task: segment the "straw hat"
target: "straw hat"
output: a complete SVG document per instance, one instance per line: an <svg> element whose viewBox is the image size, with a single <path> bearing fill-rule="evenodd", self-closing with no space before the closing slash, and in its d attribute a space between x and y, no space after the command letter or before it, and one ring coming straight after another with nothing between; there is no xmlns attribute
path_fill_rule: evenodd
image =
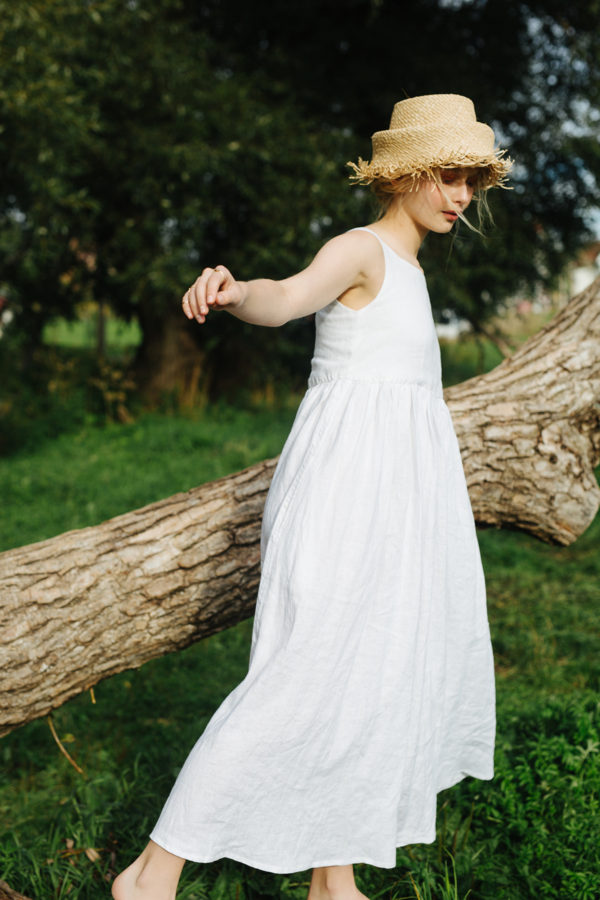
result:
<svg viewBox="0 0 600 900"><path fill-rule="evenodd" d="M433 94L406 99L395 104L389 130L376 132L372 136L373 154L370 163L359 158L358 164L348 163L355 173L349 177L355 183L368 184L376 180L407 179L409 190L423 177L432 176L434 170L439 168L474 167L483 169L478 188L485 189L495 186L503 186L513 161L504 157L506 151L494 149L494 132L488 125L477 122L473 102L465 97L453 94Z"/></svg>

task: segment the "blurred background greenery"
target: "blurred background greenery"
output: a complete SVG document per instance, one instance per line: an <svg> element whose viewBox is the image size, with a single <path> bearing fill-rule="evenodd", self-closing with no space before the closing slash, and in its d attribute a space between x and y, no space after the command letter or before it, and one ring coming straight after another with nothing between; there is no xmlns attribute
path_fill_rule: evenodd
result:
<svg viewBox="0 0 600 900"><path fill-rule="evenodd" d="M346 161L370 155L370 133L387 125L394 101L406 96L439 91L466 93L516 161L511 190L490 192L495 224L484 241L464 228L452 243L433 236L422 250L437 318L460 316L479 332L495 334L498 324L490 325L509 299L568 289L563 273L592 239L600 195L598 0L578 0L567 7L556 0L499 0L313 0L253 0L144 0L0 0L0 246L2 450L13 450L26 441L32 419L46 418L54 434L88 414L126 420L133 404L180 407L254 391L283 394L304 382L311 348L313 322L303 319L278 330L253 328L222 314L201 329L180 316L180 297L205 264L225 263L240 277L287 275L303 266L326 237L372 218L370 191L348 185ZM93 353L78 353L82 327Z"/></svg>
<svg viewBox="0 0 600 900"><path fill-rule="evenodd" d="M463 228L452 241L430 237L421 253L438 322L461 320L471 331L442 342L446 384L486 371L565 303L573 285L572 268L597 242L600 189L598 0L522 0L253 0L0 0L0 550L91 524L278 453L290 425L308 372L313 336L310 318L276 329L255 329L221 313L200 329L180 315L180 296L204 264L226 263L240 277L287 275L303 266L326 238L374 217L369 191L348 186L346 162L370 154L369 134L386 126L395 100L426 92L466 93L516 161L511 190L491 192L494 226L483 240ZM553 548L509 531L480 531L498 673L498 749L494 782L466 782L441 797L437 845L400 850L395 871L359 867L360 886L370 896L430 900L568 898L591 900L600 896L600 741L598 645L599 520L571 548ZM79 776L54 746L46 722L34 722L0 742L5 776L0 787L0 876L36 899L105 897L111 875L137 852L187 751L222 698L245 673L250 625L240 627L108 681L54 713L58 734L86 771ZM226 862L188 870L181 898L305 897L305 876L277 878Z"/></svg>

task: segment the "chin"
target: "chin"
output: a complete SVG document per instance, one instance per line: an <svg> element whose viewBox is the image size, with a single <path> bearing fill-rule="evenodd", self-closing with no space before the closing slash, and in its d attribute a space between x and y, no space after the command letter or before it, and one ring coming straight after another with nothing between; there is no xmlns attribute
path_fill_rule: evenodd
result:
<svg viewBox="0 0 600 900"><path fill-rule="evenodd" d="M442 234L446 234L450 232L454 226L455 222L446 222L442 224L437 223L429 229L436 233Z"/></svg>

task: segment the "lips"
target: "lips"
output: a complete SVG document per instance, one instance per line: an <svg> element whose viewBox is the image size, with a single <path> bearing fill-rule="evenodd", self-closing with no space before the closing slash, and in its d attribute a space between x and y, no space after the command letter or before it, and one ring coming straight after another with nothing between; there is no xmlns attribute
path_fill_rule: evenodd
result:
<svg viewBox="0 0 600 900"><path fill-rule="evenodd" d="M458 217L457 213L453 211L449 211L443 210L442 213L447 217L452 219L453 221L457 219Z"/></svg>

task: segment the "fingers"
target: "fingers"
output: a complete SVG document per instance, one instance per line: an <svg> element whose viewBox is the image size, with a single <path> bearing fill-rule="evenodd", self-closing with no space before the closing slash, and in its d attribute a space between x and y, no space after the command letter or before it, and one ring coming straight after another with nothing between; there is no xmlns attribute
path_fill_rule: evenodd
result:
<svg viewBox="0 0 600 900"><path fill-rule="evenodd" d="M223 266L217 266L213 268L208 267L204 269L201 275L191 287L187 290L182 299L182 308L185 315L190 319L195 319L200 323L204 322L211 307L226 305L227 301L226 288L232 284L234 280L230 272Z"/></svg>

